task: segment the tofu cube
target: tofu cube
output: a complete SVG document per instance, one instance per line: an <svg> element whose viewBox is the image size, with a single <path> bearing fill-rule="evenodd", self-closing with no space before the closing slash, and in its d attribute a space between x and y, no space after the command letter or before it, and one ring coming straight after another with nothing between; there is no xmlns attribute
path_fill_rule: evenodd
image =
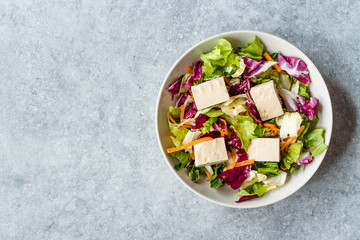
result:
<svg viewBox="0 0 360 240"><path fill-rule="evenodd" d="M270 161L279 162L280 160L280 139L278 138L254 138L256 139L252 139L251 143L248 149L248 155L249 159L253 159L256 161Z"/></svg>
<svg viewBox="0 0 360 240"><path fill-rule="evenodd" d="M197 109L199 110L218 104L229 100L230 98L229 94L226 87L225 82L223 77L219 78L207 81L198 85L192 86L191 89Z"/></svg>
<svg viewBox="0 0 360 240"><path fill-rule="evenodd" d="M224 138L215 138L215 139L194 145L195 157L195 166L197 167L201 167L206 165L210 165L218 163L227 161L228 160L228 156L227 152Z"/></svg>
<svg viewBox="0 0 360 240"><path fill-rule="evenodd" d="M252 97L254 101L256 107L259 113L262 120L263 121L269 120L270 119L284 114L281 103L280 99L276 90L276 86L272 80L271 81L257 85L256 86L251 88L250 91Z"/></svg>
<svg viewBox="0 0 360 240"><path fill-rule="evenodd" d="M284 115L281 125L280 132L280 138L283 138L292 137L296 136L298 131L300 128L302 120L301 116L298 112L294 112L292 113L286 112Z"/></svg>

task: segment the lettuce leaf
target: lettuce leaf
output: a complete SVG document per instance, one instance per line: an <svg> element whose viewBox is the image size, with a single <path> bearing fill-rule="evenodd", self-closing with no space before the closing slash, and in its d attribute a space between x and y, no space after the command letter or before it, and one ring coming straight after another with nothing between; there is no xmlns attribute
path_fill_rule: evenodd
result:
<svg viewBox="0 0 360 240"><path fill-rule="evenodd" d="M310 149L310 151L312 155L313 156L317 155L323 152L327 147L327 146L324 142L324 134L325 130L322 128L316 128L311 132L305 135L304 138L304 144L305 148Z"/></svg>
<svg viewBox="0 0 360 240"><path fill-rule="evenodd" d="M216 70L220 68L224 68L227 64L228 60L228 56L232 53L232 47L230 43L226 39L222 38L220 38L218 44L214 47L212 51L206 54L201 54L200 57L201 61L204 63L203 72L207 77L211 77L215 71Z"/></svg>
<svg viewBox="0 0 360 240"><path fill-rule="evenodd" d="M307 99L309 99L310 98L308 86L307 84L300 82L299 81L299 86L298 95L299 95Z"/></svg>
<svg viewBox="0 0 360 240"><path fill-rule="evenodd" d="M209 117L218 117L224 114L224 112L220 109L210 109L209 111L204 114L207 115Z"/></svg>
<svg viewBox="0 0 360 240"><path fill-rule="evenodd" d="M241 48L239 53L238 54L242 56L246 56L255 60L261 60L262 58L263 49L263 45L258 37L255 34L255 39L251 42L249 42L245 48Z"/></svg>
<svg viewBox="0 0 360 240"><path fill-rule="evenodd" d="M279 166L278 162L256 162L255 165L255 170L257 170L259 174L260 173L266 173L266 176L269 177L270 177L281 174L280 173Z"/></svg>
<svg viewBox="0 0 360 240"><path fill-rule="evenodd" d="M185 93L186 91L184 87L185 82L189 79L190 75L188 72L187 74L185 74L182 78L179 91L181 93Z"/></svg>
<svg viewBox="0 0 360 240"><path fill-rule="evenodd" d="M178 171L183 168L188 164L191 159L191 158L190 154L182 150L176 152L170 153L170 155L176 158L181 162L173 167Z"/></svg>
<svg viewBox="0 0 360 240"><path fill-rule="evenodd" d="M181 110L180 107L176 107L170 106L169 109L168 114L170 114L172 118L178 120L176 119L180 119Z"/></svg>
<svg viewBox="0 0 360 240"><path fill-rule="evenodd" d="M225 168L225 163L219 163L217 164L212 165L212 170L213 168L214 173L209 180L210 180L210 187L213 188L218 188L224 185L224 181L218 178L217 177L218 174L222 173Z"/></svg>
<svg viewBox="0 0 360 240"><path fill-rule="evenodd" d="M203 123L203 127L200 129L204 132L208 133L211 125L212 125L217 122L218 118L216 117L210 117L207 121Z"/></svg>
<svg viewBox="0 0 360 240"><path fill-rule="evenodd" d="M288 149L287 153L286 153L284 158L291 164L297 161L300 156L302 148L303 148L303 143L301 142L297 142L299 143L295 143L291 144L289 148Z"/></svg>
<svg viewBox="0 0 360 240"><path fill-rule="evenodd" d="M188 174L188 175L190 179L191 180L196 183L199 181L200 177L200 173L202 169L200 168L196 168L194 163L191 165L187 166Z"/></svg>
<svg viewBox="0 0 360 240"><path fill-rule="evenodd" d="M242 190L238 192L236 192L237 195L244 196L251 196L256 195L260 197L261 196L265 193L268 187L269 186L264 186L260 183L254 183L252 187L252 189L246 190Z"/></svg>
<svg viewBox="0 0 360 240"><path fill-rule="evenodd" d="M304 125L305 127L304 129L297 139L301 141L302 141L304 136L308 131L310 124L309 122L304 122L304 119L303 122L301 125Z"/></svg>
<svg viewBox="0 0 360 240"><path fill-rule="evenodd" d="M251 139L256 138L256 137L253 133L257 126L258 125L253 122L253 120L251 116L246 116L240 115L233 117L231 117L227 115L223 115L223 116L228 123L230 123L231 127L238 135L242 143L242 148L246 151L247 151L250 144Z"/></svg>
<svg viewBox="0 0 360 240"><path fill-rule="evenodd" d="M298 159L300 157L301 151L303 147L303 143L301 142L297 142L299 143L294 143L290 145L287 152L282 156L282 161L285 167L289 169L291 168L291 164L295 163Z"/></svg>
<svg viewBox="0 0 360 240"><path fill-rule="evenodd" d="M184 128L185 129L181 129L177 128L176 124L174 124L169 121L168 120L170 132L171 131L175 136L170 136L170 137L175 145L177 147L181 146L184 139L189 130Z"/></svg>
<svg viewBox="0 0 360 240"><path fill-rule="evenodd" d="M251 80L254 83L259 84L267 82L271 80L273 80L276 84L277 86L279 83L279 77L278 73L277 73L271 68L270 68L263 73L255 77L252 77Z"/></svg>

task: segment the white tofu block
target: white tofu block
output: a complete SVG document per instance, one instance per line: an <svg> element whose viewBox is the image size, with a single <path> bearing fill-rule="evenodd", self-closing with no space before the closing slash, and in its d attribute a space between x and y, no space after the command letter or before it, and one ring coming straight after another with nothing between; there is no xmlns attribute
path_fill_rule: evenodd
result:
<svg viewBox="0 0 360 240"><path fill-rule="evenodd" d="M278 138L256 138L251 140L251 143L248 149L248 157L249 159L253 159L256 161L270 161L279 162L280 160L280 139Z"/></svg>
<svg viewBox="0 0 360 240"><path fill-rule="evenodd" d="M201 167L206 165L210 165L218 163L227 161L228 160L228 156L227 152L224 138L215 138L215 139L194 145L195 157L195 166L197 167Z"/></svg>
<svg viewBox="0 0 360 240"><path fill-rule="evenodd" d="M301 116L298 112L294 112L292 113L286 112L284 115L281 125L280 132L280 138L283 138L292 137L296 136L298 131L300 128L302 120Z"/></svg>
<svg viewBox="0 0 360 240"><path fill-rule="evenodd" d="M256 86L251 88L250 91L252 97L254 101L256 107L259 113L262 120L263 121L269 120L270 119L281 115L284 114L281 103L280 99L276 90L276 86L272 80L271 81L257 85Z"/></svg>
<svg viewBox="0 0 360 240"><path fill-rule="evenodd" d="M198 85L192 86L191 89L197 109L199 110L218 104L229 100L230 98L226 87L225 82L223 77L219 78L207 81Z"/></svg>

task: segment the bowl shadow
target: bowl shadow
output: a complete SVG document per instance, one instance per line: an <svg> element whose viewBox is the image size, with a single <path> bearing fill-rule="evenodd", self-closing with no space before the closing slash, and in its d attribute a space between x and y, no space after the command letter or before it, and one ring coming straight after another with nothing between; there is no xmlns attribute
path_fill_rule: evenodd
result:
<svg viewBox="0 0 360 240"><path fill-rule="evenodd" d="M330 171L330 172L334 169L338 169L338 164L340 164L337 160L346 152L350 144L349 144L355 135L356 132L354 128L353 124L357 122L356 109L352 101L346 91L339 86L335 84L331 81L326 81L327 86L331 97L331 101L333 109L333 127L331 140L324 160L317 171L314 176L316 181L321 179L315 176L322 176Z"/></svg>

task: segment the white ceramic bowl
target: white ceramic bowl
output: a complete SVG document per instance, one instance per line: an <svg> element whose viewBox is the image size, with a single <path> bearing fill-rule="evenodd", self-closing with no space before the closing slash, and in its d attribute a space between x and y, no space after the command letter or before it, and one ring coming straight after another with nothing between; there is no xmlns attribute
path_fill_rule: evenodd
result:
<svg viewBox="0 0 360 240"><path fill-rule="evenodd" d="M324 81L319 71L307 56L297 48L288 42L276 36L267 33L254 31L233 31L219 34L209 38L199 43L184 53L176 62L172 67L165 78L159 93L156 112L156 126L158 139L161 150L166 161L171 170L180 181L192 191L202 197L210 201L224 206L238 208L252 208L259 207L271 204L281 200L291 195L303 186L314 174L322 162L326 152L316 156L313 162L305 167L303 171L299 173L296 171L292 176L288 177L286 183L281 187L264 194L262 197L239 203L234 203L239 198L230 187L226 186L218 189L210 189L209 182L203 179L197 185L188 178L186 169L175 171L174 167L178 160L166 153L166 149L172 146L171 139L163 134L169 131L167 120L167 112L169 107L175 103L171 100L171 95L165 89L180 76L185 73L185 68L194 62L199 59L200 54L209 52L217 43L220 37L226 38L236 50L240 47L244 47L247 43L253 40L256 34L264 45L266 51L271 52L279 52L285 55L297 57L301 59L307 63L310 74L311 81L310 88L311 96L316 97L319 101L317 108L317 113L320 120L316 126L325 128L325 142L328 146L331 136L333 119L332 114L332 106L328 90Z"/></svg>

